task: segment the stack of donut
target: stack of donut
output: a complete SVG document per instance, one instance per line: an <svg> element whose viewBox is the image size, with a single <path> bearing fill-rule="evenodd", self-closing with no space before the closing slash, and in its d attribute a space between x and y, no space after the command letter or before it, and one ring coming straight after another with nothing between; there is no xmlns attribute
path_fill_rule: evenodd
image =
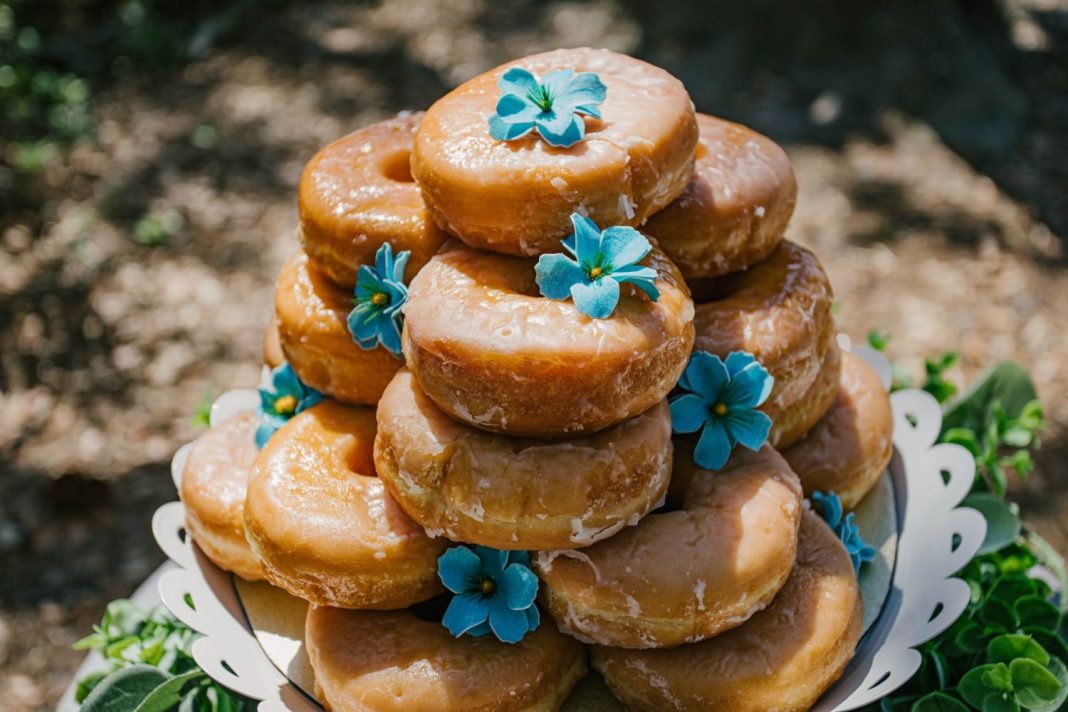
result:
<svg viewBox="0 0 1068 712"><path fill-rule="evenodd" d="M630 710L807 710L844 670L860 635L861 601L852 564L842 543L803 500L813 492L834 490L850 509L872 488L891 458L890 400L878 378L860 358L838 349L829 280L814 254L782 237L795 203L796 185L788 157L773 141L742 126L695 112L682 83L656 66L604 50L577 49L526 57L473 78L420 114L404 114L357 131L325 147L309 161L299 188L301 250L282 269L264 349L268 365L289 364L301 381L327 398L290 419L257 451L252 414L218 424L195 442L181 484L191 535L213 562L249 580L260 578L310 602L305 638L320 700L329 710L556 710L591 663ZM696 349L720 356L747 350L774 376L774 388L761 408L773 421L769 442L756 452L737 447L722 470L697 467L690 438L673 436L668 398ZM437 558L455 543L529 552L540 583L541 626L517 644L449 634L433 611L440 593ZM560 251L576 211L604 226L635 226L654 244L642 265L656 269L656 302L628 283L608 319L589 318L572 303L540 296L533 269L539 255ZM533 134L505 143L487 132L501 74L517 65L539 76L562 69L596 73L608 90L598 118L585 117L585 139L569 148L553 147ZM356 344L345 326L358 271L386 244L409 253L402 354Z"/></svg>

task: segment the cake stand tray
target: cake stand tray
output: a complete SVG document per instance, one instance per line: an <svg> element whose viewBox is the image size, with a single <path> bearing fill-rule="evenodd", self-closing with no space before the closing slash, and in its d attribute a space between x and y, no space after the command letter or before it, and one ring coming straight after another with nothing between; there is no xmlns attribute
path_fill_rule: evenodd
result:
<svg viewBox="0 0 1068 712"><path fill-rule="evenodd" d="M959 505L972 486L975 464L969 453L958 445L936 444L943 416L936 399L921 390L911 389L892 393L894 455L885 475L855 511L863 537L877 548L878 556L863 569L860 579L865 611L863 636L845 673L814 707L819 712L854 710L884 697L905 683L921 664L917 647L949 627L963 612L969 600L968 585L952 576L974 556L985 536L985 519L976 511ZM249 583L213 565L185 533L183 504L172 501L156 511L152 523L154 538L177 567L165 573L159 580L160 597L171 613L202 635L191 649L196 662L216 681L259 702L261 712L321 712L322 707L313 699L314 679L303 645L305 602L263 582ZM598 675L592 672L576 688L562 709L578 711L621 710ZM255 410L259 399L255 389L225 392L213 405L210 418L213 425L240 413ZM874 368L888 387L891 369L885 357L869 348L852 348ZM171 469L177 486L188 454L188 444L175 453Z"/></svg>

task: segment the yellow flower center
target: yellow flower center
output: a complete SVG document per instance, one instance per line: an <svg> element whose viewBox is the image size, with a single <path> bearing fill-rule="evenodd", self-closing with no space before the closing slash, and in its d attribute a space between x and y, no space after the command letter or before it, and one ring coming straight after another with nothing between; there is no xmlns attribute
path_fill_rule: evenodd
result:
<svg viewBox="0 0 1068 712"><path fill-rule="evenodd" d="M602 267L596 266L591 268L589 272L590 279L594 279L601 275L602 271Z"/></svg>
<svg viewBox="0 0 1068 712"><path fill-rule="evenodd" d="M483 594L488 594L492 593L495 589L495 583L492 579L488 578L482 581L480 587Z"/></svg>
<svg viewBox="0 0 1068 712"><path fill-rule="evenodd" d="M291 413L296 409L298 402L294 396L290 395L286 395L276 400L274 407L277 413L282 414L287 414Z"/></svg>
<svg viewBox="0 0 1068 712"><path fill-rule="evenodd" d="M382 292L376 292L372 295L371 300L372 304L376 306L383 306L389 302L389 297L386 293Z"/></svg>
<svg viewBox="0 0 1068 712"><path fill-rule="evenodd" d="M713 412L718 416L722 416L726 415L728 411L728 407L726 403L718 402L713 407Z"/></svg>

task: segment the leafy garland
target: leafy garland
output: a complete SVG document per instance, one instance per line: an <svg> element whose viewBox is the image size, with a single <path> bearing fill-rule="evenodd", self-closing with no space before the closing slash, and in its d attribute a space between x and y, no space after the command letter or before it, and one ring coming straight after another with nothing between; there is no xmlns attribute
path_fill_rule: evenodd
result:
<svg viewBox="0 0 1068 712"><path fill-rule="evenodd" d="M915 676L896 693L867 708L865 712L1055 712L1065 706L1068 695L1068 639L1063 612L1068 584L1063 560L1041 537L1022 530L1017 507L1005 499L1009 470L1024 479L1032 470L1031 450L1039 446L1037 432L1046 425L1030 377L1021 366L1009 362L998 364L957 399L957 388L944 374L959 360L954 352L926 361L923 388L946 407L940 441L961 444L974 455L977 479L965 503L979 510L988 521L988 533L978 555L958 574L971 588L971 603L956 624L920 648L923 663ZM83 712L253 712L255 703L218 685L197 667L188 651L197 634L161 609L143 613L127 600L111 602L100 625L75 647L100 651L110 667L79 680L75 696ZM890 337L873 331L868 342L879 351L886 348ZM911 387L911 379L896 366L894 388ZM1054 595L1049 581L1055 581L1060 592Z"/></svg>

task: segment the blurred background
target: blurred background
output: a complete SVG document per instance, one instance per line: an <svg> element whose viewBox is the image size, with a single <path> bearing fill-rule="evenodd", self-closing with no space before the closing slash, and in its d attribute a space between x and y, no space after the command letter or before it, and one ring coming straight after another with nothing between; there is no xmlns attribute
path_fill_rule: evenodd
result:
<svg viewBox="0 0 1068 712"><path fill-rule="evenodd" d="M522 2L506 0L382 0L374 2L155 0L0 0L0 705L7 712L52 708L81 657L69 648L98 619L107 600L129 593L163 558L150 538L149 519L157 505L176 498L167 467L172 451L198 432L192 416L213 394L257 382L261 338L277 269L295 247L295 192L304 162L325 142L401 110L423 108L458 82L508 59L557 46L603 45L667 67L684 81L700 110L750 124L788 147L801 191L789 236L817 251L835 283L841 329L860 340L872 329L890 333L889 355L919 376L925 356L960 351L950 378L965 383L998 359L1015 358L1031 370L1051 421L1032 477L1014 488L1029 526L1068 551L1068 264L1068 0L907 0L890 3L661 0Z"/></svg>

